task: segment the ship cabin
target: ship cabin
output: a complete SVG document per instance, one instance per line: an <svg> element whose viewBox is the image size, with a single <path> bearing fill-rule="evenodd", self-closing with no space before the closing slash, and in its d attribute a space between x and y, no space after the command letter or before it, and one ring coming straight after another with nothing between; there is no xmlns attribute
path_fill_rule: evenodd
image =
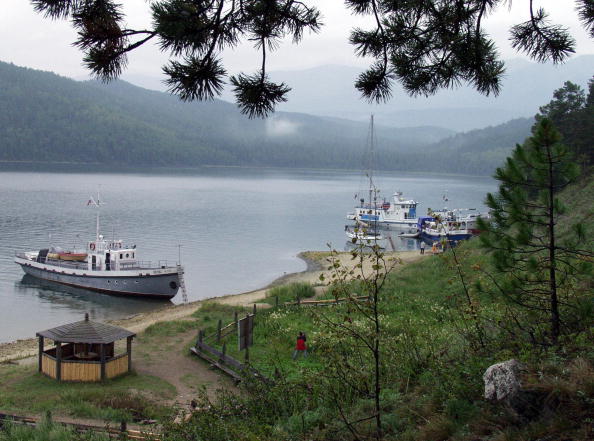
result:
<svg viewBox="0 0 594 441"><path fill-rule="evenodd" d="M380 202L376 200L367 203L364 199L360 199L360 205L355 210L355 219L365 221L392 221L417 220L416 212L417 202L411 199L403 199L403 193L398 191L394 193L392 202L385 199Z"/></svg>
<svg viewBox="0 0 594 441"><path fill-rule="evenodd" d="M128 269L131 267L137 266L138 262L136 254L137 251L135 246L125 248L122 240L106 240L100 235L98 241L92 241L88 243L88 257L87 259L88 269L92 271L118 271Z"/></svg>

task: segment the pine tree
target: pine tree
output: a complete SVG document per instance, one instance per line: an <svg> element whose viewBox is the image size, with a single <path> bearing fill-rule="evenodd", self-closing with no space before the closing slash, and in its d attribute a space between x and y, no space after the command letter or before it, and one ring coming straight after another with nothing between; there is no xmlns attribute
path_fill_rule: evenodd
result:
<svg viewBox="0 0 594 441"><path fill-rule="evenodd" d="M242 41L251 42L260 53L260 65L254 74L241 73L230 78L240 110L251 117L268 115L277 103L285 101L290 88L283 83L277 84L269 80L266 70L267 57L287 37L297 44L307 31L317 32L322 24L320 13L313 0L147 0L152 16L152 25L145 29L128 29L121 4L115 0L30 0L37 11L52 19L69 19L79 35L74 44L83 51L85 64L99 78L109 80L118 77L126 66L128 53L152 40L171 58L164 70L170 90L184 99L211 99L220 94L227 74L222 62L222 50L236 47ZM369 15L374 23L371 29L353 29L350 39L358 55L374 58L372 66L358 77L355 86L368 100L382 101L390 98L393 80L398 80L411 95L431 95L441 88L454 87L465 81L484 94L498 94L505 69L494 42L484 28L485 17L507 4L507 0L346 0L345 4L355 15ZM567 28L550 22L547 12L542 8L535 8L532 1L527 4L524 20L511 28L511 41L515 49L538 61L564 62L575 50L575 41ZM579 16L587 31L594 37L594 3L590 0L573 0Z"/></svg>
<svg viewBox="0 0 594 441"><path fill-rule="evenodd" d="M548 119L543 118L535 126L532 137L522 145L518 145L503 167L497 169L495 177L500 183L498 194L488 194L486 203L492 210L491 222L481 220L479 226L484 232L480 237L482 246L491 252L496 273L490 275L495 291L508 299L515 324L529 335L534 344L556 345L566 323L571 305L579 295L576 290L578 277L591 267L591 250L584 249L585 240L582 227L579 223L568 233L560 234L560 218L566 210L557 194L579 177L579 170L567 148L560 143L560 134Z"/></svg>

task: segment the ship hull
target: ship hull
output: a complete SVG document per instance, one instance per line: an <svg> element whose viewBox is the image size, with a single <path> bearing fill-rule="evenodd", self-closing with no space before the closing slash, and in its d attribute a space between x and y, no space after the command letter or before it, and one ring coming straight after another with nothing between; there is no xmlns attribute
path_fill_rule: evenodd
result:
<svg viewBox="0 0 594 441"><path fill-rule="evenodd" d="M472 234L468 233L453 233L447 235L447 240L452 241L457 241L466 240L472 237ZM421 235L425 239L433 241L438 241L444 238L446 238L446 234L431 233L423 231Z"/></svg>
<svg viewBox="0 0 594 441"><path fill-rule="evenodd" d="M81 288L96 292L114 295L151 298L170 299L176 295L179 288L179 276L176 270L163 270L158 274L130 271L131 275L124 275L125 271L112 272L108 271L97 271L84 275L58 267L54 269L42 264L27 262L21 262L17 261L25 273L36 278L74 287Z"/></svg>

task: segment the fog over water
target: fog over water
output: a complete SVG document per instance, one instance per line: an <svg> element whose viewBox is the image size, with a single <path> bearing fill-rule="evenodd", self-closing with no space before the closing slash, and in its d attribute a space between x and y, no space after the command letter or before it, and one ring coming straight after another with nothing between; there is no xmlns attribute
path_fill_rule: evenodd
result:
<svg viewBox="0 0 594 441"><path fill-rule="evenodd" d="M181 259L185 267L189 300L195 300L259 289L285 273L305 270L305 263L296 257L301 250L327 250L327 242L337 249L344 249L347 240L344 234L345 214L353 208L354 194L364 187L364 179L356 172L311 171L266 169L208 168L189 171L138 173L84 171L80 172L26 172L0 171L0 199L2 210L0 219L0 342L35 336L36 331L81 319L86 311L96 320L114 319L164 306L170 303L115 297L79 290L41 285L36 279L24 278L22 270L13 261L14 251L35 250L55 244L67 248L82 247L95 236L95 208L85 206L86 202L99 188L104 205L101 210L101 231L107 238L116 237L136 246L141 260L178 260L178 244L182 244ZM447 190L451 207L481 207L486 192L496 190L492 178L399 173L377 175L376 182L385 198L397 190L421 203L416 213L425 214L427 207L438 208L443 206L442 194ZM417 241L396 239L396 247L416 249ZM179 293L174 302L179 303L182 297Z"/></svg>

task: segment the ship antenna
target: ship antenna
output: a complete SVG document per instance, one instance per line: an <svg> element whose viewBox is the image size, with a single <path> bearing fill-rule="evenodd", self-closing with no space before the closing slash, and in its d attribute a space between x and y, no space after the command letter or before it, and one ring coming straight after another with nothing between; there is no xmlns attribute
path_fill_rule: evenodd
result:
<svg viewBox="0 0 594 441"><path fill-rule="evenodd" d="M374 187L373 180L374 156L374 114L371 115L370 126L369 140L370 146L370 150L368 166L369 188L369 203L371 204L373 200L372 198L373 188Z"/></svg>
<svg viewBox="0 0 594 441"><path fill-rule="evenodd" d="M99 209L101 204L99 191L98 190L96 201L92 196L88 201L86 206L93 205L97 208L96 219L96 242L100 241L99 240L99 227L100 223L99 221L100 215L100 211Z"/></svg>
<svg viewBox="0 0 594 441"><path fill-rule="evenodd" d="M96 242L100 241L99 240L99 229L100 209L99 211L100 204L100 200L99 189L97 192L97 199L95 204L97 208L96 219Z"/></svg>

